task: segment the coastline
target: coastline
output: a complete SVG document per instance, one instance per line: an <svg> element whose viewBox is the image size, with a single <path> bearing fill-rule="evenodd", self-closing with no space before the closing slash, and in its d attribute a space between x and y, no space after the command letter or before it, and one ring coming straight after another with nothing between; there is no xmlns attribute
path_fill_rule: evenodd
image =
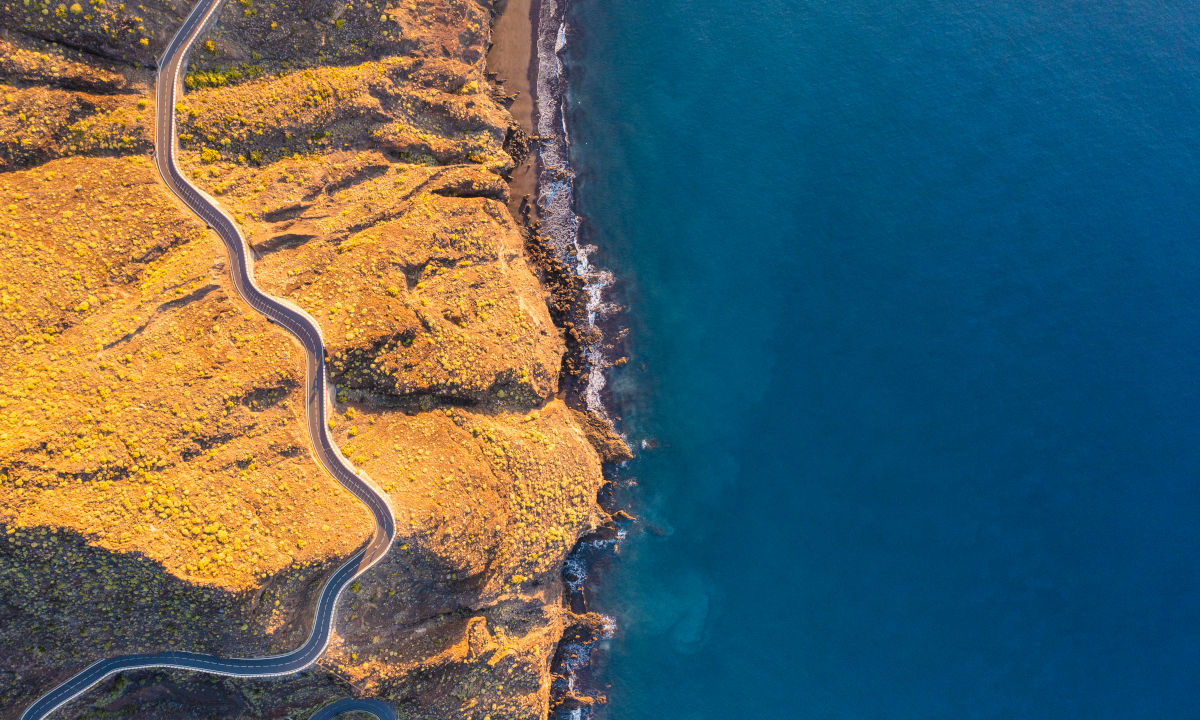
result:
<svg viewBox="0 0 1200 720"><path fill-rule="evenodd" d="M570 141L565 116L567 82L561 56L566 43L565 3L560 0L504 0L494 12L492 42L487 58L488 77L496 83L499 97L515 120L505 146L517 164L507 179L510 187L509 209L525 225L527 247L552 295L551 313L566 333L568 352L563 374L566 381L563 392L569 404L609 422L610 418L603 396L605 384L604 370L615 362L604 346L606 318L618 309L605 302L604 291L614 281L610 273L593 265L589 259L594 248L580 242L580 223L574 209L574 173L569 160Z"/></svg>
<svg viewBox="0 0 1200 720"><path fill-rule="evenodd" d="M536 80L533 93L537 134L541 141L538 156L537 204L543 241L557 253L559 259L581 282L572 328L581 364L584 368L584 385L578 389L587 410L606 420L610 419L602 395L605 385L604 371L611 363L603 348L604 334L601 328L603 317L616 310L605 303L604 292L613 282L612 274L593 265L590 256L596 248L580 243L580 219L575 212L574 195L575 172L570 163L570 137L566 117L568 83L562 56L568 41L565 0L537 0L535 31Z"/></svg>
<svg viewBox="0 0 1200 720"><path fill-rule="evenodd" d="M561 55L567 43L566 4L565 0L501 0L493 12L491 44L486 58L488 76L514 120L505 145L516 165L507 179L510 190L509 208L526 233L526 248L551 296L551 316L564 333L568 345L562 368L560 394L577 411L602 458L607 482L596 498L598 506L612 519L601 528L577 540L562 568L564 629L551 661L552 683L549 717L576 720L592 717L596 706L605 703L602 689L590 674L595 648L616 631L613 619L589 610L585 587L592 570L610 558L625 535L624 521L630 518L616 509L613 497L617 471L633 455L617 428L607 400L605 370L625 363L621 353L622 332L615 315L621 308L605 301L605 290L613 284L612 274L591 264L590 256L596 248L580 241L581 220L574 211L574 170L569 162L570 141L566 115L567 74Z"/></svg>

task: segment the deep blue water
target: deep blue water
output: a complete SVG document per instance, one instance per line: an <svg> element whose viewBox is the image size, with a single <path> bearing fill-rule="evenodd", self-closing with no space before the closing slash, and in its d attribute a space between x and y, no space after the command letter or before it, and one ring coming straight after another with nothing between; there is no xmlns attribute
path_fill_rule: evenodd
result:
<svg viewBox="0 0 1200 720"><path fill-rule="evenodd" d="M574 0L569 64L579 208L630 306L631 362L612 381L631 437L662 440L628 468L638 483L619 494L640 519L592 599L620 623L601 667L613 718L1200 718L1200 10L1191 2L1054 0Z"/></svg>

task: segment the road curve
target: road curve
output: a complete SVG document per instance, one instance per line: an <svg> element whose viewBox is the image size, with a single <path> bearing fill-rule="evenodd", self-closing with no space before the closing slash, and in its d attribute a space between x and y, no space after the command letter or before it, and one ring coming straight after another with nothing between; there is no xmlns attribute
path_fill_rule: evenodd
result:
<svg viewBox="0 0 1200 720"><path fill-rule="evenodd" d="M307 357L306 414L312 450L319 463L342 485L369 508L375 520L375 532L369 544L349 558L324 585L317 604L312 631L303 645L287 654L256 658L227 658L188 652L171 652L117 656L94 663L37 700L21 715L22 720L40 720L106 677L118 672L144 668L172 668L239 677L265 677L291 674L311 666L328 645L337 600L344 587L387 554L395 535L394 517L386 495L372 486L344 457L333 443L326 423L328 392L321 328L313 318L294 304L262 292L254 282L252 257L232 218L209 196L184 177L176 158L175 100L181 88L180 77L189 48L205 28L213 23L222 0L199 0L162 55L156 78L156 116L155 161L163 181L181 201L219 235L227 249L232 283L242 299L269 320L283 327L301 343ZM346 711L365 708L383 720L392 720L366 707L346 707Z"/></svg>
<svg viewBox="0 0 1200 720"><path fill-rule="evenodd" d="M381 701L372 699L342 699L325 706L309 718L309 720L330 720L342 714L354 711L365 712L375 716L379 720L396 720L396 714L393 707Z"/></svg>

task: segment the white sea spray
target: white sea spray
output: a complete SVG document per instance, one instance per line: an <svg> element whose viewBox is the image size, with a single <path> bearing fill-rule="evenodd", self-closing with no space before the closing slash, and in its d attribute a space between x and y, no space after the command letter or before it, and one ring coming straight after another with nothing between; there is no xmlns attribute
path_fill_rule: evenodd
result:
<svg viewBox="0 0 1200 720"><path fill-rule="evenodd" d="M611 273L596 268L589 259L594 247L581 245L579 238L581 219L574 211L574 172L569 162L570 138L566 121L567 86L563 54L568 42L568 29L564 19L565 3L558 0L542 0L539 6L537 48L536 115L537 133L543 139L539 156L540 169L537 200L543 235L570 270L584 280L586 330L594 331L601 316L612 309L603 296L613 280ZM587 409L607 419L608 415L602 401L602 392L606 383L604 372L610 364L598 342L592 342L582 350L587 366L583 394ZM594 333L588 333L588 337L599 337Z"/></svg>
<svg viewBox="0 0 1200 720"><path fill-rule="evenodd" d="M580 227L583 220L575 213L574 196L575 173L569 161L570 139L566 118L567 86L563 56L568 44L569 32L565 19L565 0L539 0L536 28L536 66L535 103L536 131L540 139L537 202L543 237L568 269L583 280L585 335L589 339L601 337L596 331L601 318L614 308L605 301L605 290L613 284L613 275L592 265L591 255L597 248L580 243ZM579 593L587 578L589 560L595 553L614 550L626 534L619 527L615 537L581 542L564 561L563 578L571 593ZM609 419L601 396L606 382L604 371L610 364L598 340L593 340L582 349L587 371L583 394L587 409L603 418ZM575 692L579 683L579 672L590 665L594 643L565 642L559 648L566 691ZM590 710L575 708L558 714L562 720L585 720L593 715ZM603 615L603 628L599 639L614 637L616 629L615 619Z"/></svg>

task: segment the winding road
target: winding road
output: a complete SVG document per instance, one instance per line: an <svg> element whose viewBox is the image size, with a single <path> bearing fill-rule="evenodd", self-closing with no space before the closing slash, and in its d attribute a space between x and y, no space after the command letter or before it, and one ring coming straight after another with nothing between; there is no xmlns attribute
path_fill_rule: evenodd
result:
<svg viewBox="0 0 1200 720"><path fill-rule="evenodd" d="M306 414L312 450L319 463L343 486L371 509L376 529L370 543L347 560L324 585L319 598L310 635L304 644L287 654L256 658L227 658L188 652L171 652L117 656L94 663L34 702L22 715L21 720L41 720L106 677L119 672L145 668L171 668L238 677L267 677L291 674L307 668L321 656L329 641L336 604L343 588L386 555L395 536L394 517L387 498L344 458L330 437L326 419L329 392L324 361L324 347L320 327L312 317L294 304L262 292L254 282L252 257L232 218L209 196L184 177L177 162L175 102L181 90L180 73L191 45L215 19L222 0L199 0L160 58L156 80L155 162L164 183L192 211L220 236L228 251L230 276L237 292L248 305L295 336L307 355ZM352 710L366 710L385 720L395 717L390 708L379 701L356 700L336 702L316 714L321 719Z"/></svg>

